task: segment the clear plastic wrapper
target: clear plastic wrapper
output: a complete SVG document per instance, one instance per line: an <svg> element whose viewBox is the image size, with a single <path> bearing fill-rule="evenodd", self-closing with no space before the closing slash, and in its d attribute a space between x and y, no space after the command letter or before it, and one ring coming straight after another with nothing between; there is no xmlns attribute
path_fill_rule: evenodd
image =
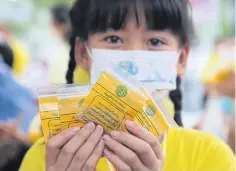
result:
<svg viewBox="0 0 236 171"><path fill-rule="evenodd" d="M61 125L59 111L58 105L58 101L57 90L58 86L54 85L51 86L41 87L38 89L38 97L39 109L42 126L42 130L46 141L52 137L58 134L61 130Z"/></svg>
<svg viewBox="0 0 236 171"><path fill-rule="evenodd" d="M164 101L165 96L166 98L167 91L163 92L160 92L157 91L153 92L151 96L152 96L152 99L155 103L161 112L161 115L165 118L166 122L167 120L168 128L174 127L178 127L178 126L174 119L168 110L165 106Z"/></svg>
<svg viewBox="0 0 236 171"><path fill-rule="evenodd" d="M147 97L143 96L138 89L130 82L125 80L115 73L116 72L106 70L102 73L100 77L95 84L88 95L85 99L82 106L84 110L80 117L81 120L86 122L89 121L102 126L107 133L111 133L111 131L116 130L126 131L125 124L124 124L126 120L134 120L134 118L142 108L145 104L147 100Z"/></svg>
<svg viewBox="0 0 236 171"><path fill-rule="evenodd" d="M134 121L140 125L141 125L146 129L152 133L153 135L158 136L163 135L169 128L177 126L177 125L172 117L166 109L164 105L162 104L163 100L163 92L156 92L156 101L146 92L145 94L147 95L148 99L140 112L136 116ZM144 92L145 92L144 88L143 91Z"/></svg>
<svg viewBox="0 0 236 171"><path fill-rule="evenodd" d="M84 99L87 95L89 92L91 88L90 86L78 85L66 85L65 87L61 88L58 89L58 100L60 117L61 127L62 130L67 129L73 127L83 127L85 123L79 120L78 121L78 116L82 111L82 106Z"/></svg>

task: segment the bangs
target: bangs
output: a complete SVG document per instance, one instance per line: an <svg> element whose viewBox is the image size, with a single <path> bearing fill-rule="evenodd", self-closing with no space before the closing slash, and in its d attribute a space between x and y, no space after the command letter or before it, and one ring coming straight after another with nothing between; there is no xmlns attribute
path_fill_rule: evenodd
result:
<svg viewBox="0 0 236 171"><path fill-rule="evenodd" d="M94 0L91 1L88 18L86 25L86 29L90 32L90 34L98 32L104 32L109 29L116 30L125 29L127 22L131 19L135 19L138 28L142 24L146 25L147 29L154 30L168 30L176 34L181 28L181 17L178 5L173 2L175 1L161 0ZM145 20L143 24L143 19Z"/></svg>
<svg viewBox="0 0 236 171"><path fill-rule="evenodd" d="M181 44L189 44L191 40L190 40L193 34L193 26L192 22L191 15L189 15L189 7L191 7L188 0L77 0L75 4L72 8L70 12L70 16L72 25L73 33L74 34L84 40L87 40L89 35L94 33L101 32L105 32L110 29L115 30L120 30L125 28L129 20L135 20L138 28L139 27L144 25L147 29L155 31L160 31L167 30L175 35L179 39Z"/></svg>

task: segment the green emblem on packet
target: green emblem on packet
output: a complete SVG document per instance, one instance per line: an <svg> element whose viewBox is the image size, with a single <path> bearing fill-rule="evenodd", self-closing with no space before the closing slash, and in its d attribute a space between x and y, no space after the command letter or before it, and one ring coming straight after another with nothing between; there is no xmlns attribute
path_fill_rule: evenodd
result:
<svg viewBox="0 0 236 171"><path fill-rule="evenodd" d="M128 92L127 86L126 88L124 85L121 85L117 87L116 94L119 98L123 98L127 96Z"/></svg>
<svg viewBox="0 0 236 171"><path fill-rule="evenodd" d="M150 105L149 105L147 106L146 107L145 112L147 115L152 117L153 116L156 114L156 109Z"/></svg>

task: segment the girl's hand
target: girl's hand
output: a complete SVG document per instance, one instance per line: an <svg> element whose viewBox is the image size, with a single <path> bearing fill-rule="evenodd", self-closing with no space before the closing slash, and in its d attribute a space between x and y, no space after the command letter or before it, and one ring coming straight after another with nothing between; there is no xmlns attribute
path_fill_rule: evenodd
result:
<svg viewBox="0 0 236 171"><path fill-rule="evenodd" d="M104 150L105 157L120 171L161 171L163 166L164 160L164 155L161 148L157 137L156 137L146 130L140 126L134 123L135 122L128 121L126 124L127 129L131 134L123 132L112 132L111 137L107 135L102 136L104 141L105 141L105 145L109 148Z"/></svg>
<svg viewBox="0 0 236 171"><path fill-rule="evenodd" d="M46 171L94 171L99 160L102 157L104 149L104 143L101 139L103 134L103 128L100 126L95 127L94 123L89 123L83 128L72 128L64 131L49 140L46 147Z"/></svg>

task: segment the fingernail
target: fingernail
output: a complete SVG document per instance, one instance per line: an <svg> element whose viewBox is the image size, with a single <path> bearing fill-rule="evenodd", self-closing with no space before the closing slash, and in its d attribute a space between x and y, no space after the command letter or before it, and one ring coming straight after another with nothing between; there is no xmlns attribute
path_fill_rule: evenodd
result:
<svg viewBox="0 0 236 171"><path fill-rule="evenodd" d="M110 155L110 153L108 149L105 149L104 152L105 157L109 157Z"/></svg>
<svg viewBox="0 0 236 171"><path fill-rule="evenodd" d="M70 133L75 134L80 130L80 127L75 127L71 129Z"/></svg>
<svg viewBox="0 0 236 171"><path fill-rule="evenodd" d="M112 137L114 138L119 136L120 134L120 132L116 131L112 131L111 134Z"/></svg>
<svg viewBox="0 0 236 171"><path fill-rule="evenodd" d="M133 121L126 121L126 126L129 127L133 127L135 125Z"/></svg>
<svg viewBox="0 0 236 171"><path fill-rule="evenodd" d="M96 127L99 133L102 133L103 131L103 127L102 127L99 125Z"/></svg>
<svg viewBox="0 0 236 171"><path fill-rule="evenodd" d="M108 135L104 135L102 139L106 144L107 140L108 142L110 138Z"/></svg>
<svg viewBox="0 0 236 171"><path fill-rule="evenodd" d="M89 130L93 130L95 127L94 123L90 122L91 123L86 124L85 129Z"/></svg>
<svg viewBox="0 0 236 171"><path fill-rule="evenodd" d="M101 147L105 147L105 142L102 140L100 140L99 145Z"/></svg>

